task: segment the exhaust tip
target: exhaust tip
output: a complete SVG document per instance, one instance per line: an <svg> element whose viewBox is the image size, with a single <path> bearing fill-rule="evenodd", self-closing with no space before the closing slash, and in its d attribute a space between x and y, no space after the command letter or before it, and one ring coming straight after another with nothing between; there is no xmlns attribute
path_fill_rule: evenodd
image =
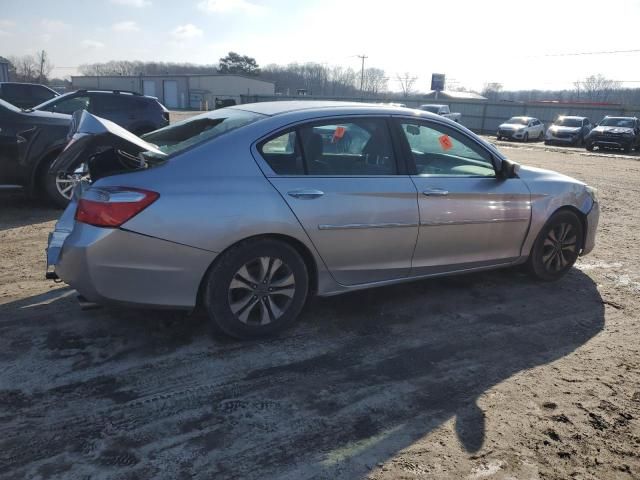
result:
<svg viewBox="0 0 640 480"><path fill-rule="evenodd" d="M96 303L88 301L84 296L78 294L77 299L77 300L82 310L91 310L98 309L102 308L102 306Z"/></svg>

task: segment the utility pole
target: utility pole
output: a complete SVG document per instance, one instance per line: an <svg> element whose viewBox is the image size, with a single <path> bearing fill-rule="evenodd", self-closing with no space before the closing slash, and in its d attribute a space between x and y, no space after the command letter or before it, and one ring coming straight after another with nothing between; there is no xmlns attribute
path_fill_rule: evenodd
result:
<svg viewBox="0 0 640 480"><path fill-rule="evenodd" d="M46 51L42 50L40 58L40 66L39 83L42 84L43 82L43 78L44 66L46 58Z"/></svg>
<svg viewBox="0 0 640 480"><path fill-rule="evenodd" d="M364 55L356 55L359 59L360 57L362 61L361 74L361 84L360 86L361 96L363 95L364 75L364 63L366 58L368 58L367 56L363 54Z"/></svg>

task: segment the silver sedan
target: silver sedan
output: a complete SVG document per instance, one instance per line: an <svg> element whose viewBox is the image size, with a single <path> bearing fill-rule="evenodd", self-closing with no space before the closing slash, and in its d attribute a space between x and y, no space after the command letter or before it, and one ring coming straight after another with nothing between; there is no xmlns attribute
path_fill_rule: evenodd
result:
<svg viewBox="0 0 640 480"><path fill-rule="evenodd" d="M47 277L65 281L90 302L187 309L204 306L217 329L238 338L268 335L289 325L297 318L310 294L325 296L423 278L526 264L534 277L546 281L560 279L580 256L593 250L599 211L595 190L576 180L551 171L521 166L508 160L494 147L460 125L431 113L399 107L337 102L282 102L241 105L206 113L156 131L139 138L111 123L85 112L75 118L76 132L50 171L87 169L92 183L81 180L49 240Z"/></svg>

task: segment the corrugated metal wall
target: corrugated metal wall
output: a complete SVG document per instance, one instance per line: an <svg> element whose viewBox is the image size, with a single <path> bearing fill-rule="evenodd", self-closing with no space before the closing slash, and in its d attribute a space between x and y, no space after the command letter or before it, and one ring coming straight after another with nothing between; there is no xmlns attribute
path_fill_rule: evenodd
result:
<svg viewBox="0 0 640 480"><path fill-rule="evenodd" d="M3 62L0 62L0 82L9 82L8 64Z"/></svg>
<svg viewBox="0 0 640 480"><path fill-rule="evenodd" d="M448 105L452 112L460 112L462 116L461 123L468 128L479 133L492 133L496 131L498 126L510 117L526 115L538 118L548 127L559 115L573 115L589 117L593 123L599 122L605 115L640 116L640 106L622 106L618 105L604 106L595 106L580 104L555 104L496 102L491 102L475 100L409 100L397 97L376 99L315 97L309 96L282 96L242 95L242 103L285 100L329 100L404 103L407 107L416 108L425 103L440 103Z"/></svg>

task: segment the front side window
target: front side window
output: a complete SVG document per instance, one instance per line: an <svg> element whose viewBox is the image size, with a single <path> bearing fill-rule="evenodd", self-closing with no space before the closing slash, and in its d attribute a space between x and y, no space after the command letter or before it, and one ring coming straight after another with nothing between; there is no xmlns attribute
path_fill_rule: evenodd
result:
<svg viewBox="0 0 640 480"><path fill-rule="evenodd" d="M403 121L400 125L409 145L418 175L441 176L475 176L482 177L495 176L495 172L490 154L461 133L444 126L419 122Z"/></svg>

